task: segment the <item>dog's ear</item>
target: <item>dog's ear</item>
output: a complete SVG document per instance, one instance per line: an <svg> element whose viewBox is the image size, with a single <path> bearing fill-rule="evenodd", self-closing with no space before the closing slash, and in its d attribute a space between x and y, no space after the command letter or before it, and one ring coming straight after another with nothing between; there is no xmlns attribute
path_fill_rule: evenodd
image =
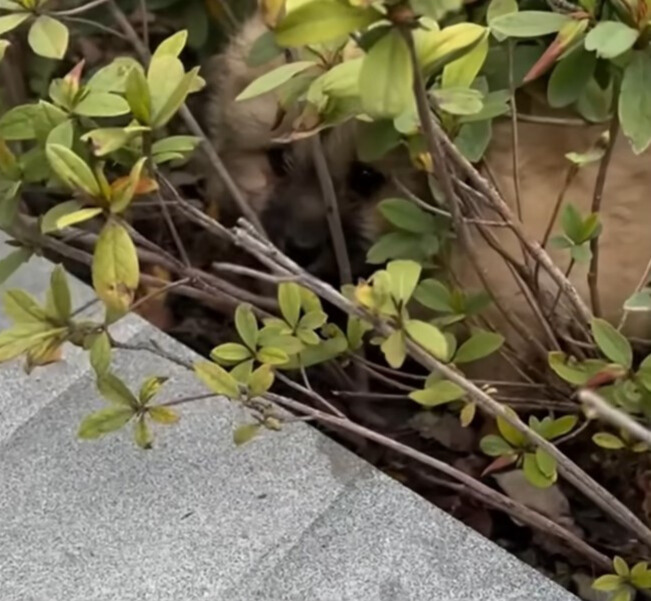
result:
<svg viewBox="0 0 651 601"><path fill-rule="evenodd" d="M229 152L253 151L268 148L275 134L274 129L278 119L278 104L276 96L273 92L249 99L240 101L235 100L239 94L257 78L285 63L283 56L276 57L264 65L252 67L248 62L252 50L257 40L268 31L259 11L256 11L243 25L229 42L223 52L211 58L204 67L204 76L207 82L205 117L209 135L218 150Z"/></svg>

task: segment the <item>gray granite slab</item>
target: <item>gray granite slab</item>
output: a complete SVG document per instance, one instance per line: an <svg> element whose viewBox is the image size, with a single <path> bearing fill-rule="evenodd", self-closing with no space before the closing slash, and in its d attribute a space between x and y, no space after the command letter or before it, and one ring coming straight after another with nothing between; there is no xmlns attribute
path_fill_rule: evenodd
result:
<svg viewBox="0 0 651 601"><path fill-rule="evenodd" d="M180 423L172 427L156 427L155 449L144 452L131 443L129 430L92 442L79 442L74 434L83 416L102 407L85 355L67 347L65 362L35 372L29 379L15 362L0 369L0 601L480 601L571 601L572 595L307 425L294 423L279 433L267 433L239 449L232 442L232 429L246 418L241 409L220 398L184 406ZM146 353L121 351L115 357L116 369L134 389L149 375L171 376L161 393L162 401L203 391L200 384L180 367ZM115 338L139 342L153 337L170 352L192 359L194 354L134 316L116 325ZM48 266L36 259L10 283L42 294L47 286ZM79 282L74 287L82 299L90 294Z"/></svg>

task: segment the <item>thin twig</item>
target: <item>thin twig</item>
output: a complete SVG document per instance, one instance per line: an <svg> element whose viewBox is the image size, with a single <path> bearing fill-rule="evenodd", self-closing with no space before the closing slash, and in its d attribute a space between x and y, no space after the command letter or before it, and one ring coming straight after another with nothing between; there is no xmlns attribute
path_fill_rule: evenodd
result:
<svg viewBox="0 0 651 601"><path fill-rule="evenodd" d="M341 285L352 283L352 271L338 203L333 182L324 152L320 134L315 134L312 138L311 143L312 153L326 209L326 215L329 229L339 273Z"/></svg>
<svg viewBox="0 0 651 601"><path fill-rule="evenodd" d="M120 39L125 40L129 40L124 34L117 30L107 26L100 22L89 19L78 17L70 17L64 16L59 18L61 21L80 24L94 27L100 30L110 34Z"/></svg>
<svg viewBox="0 0 651 601"><path fill-rule="evenodd" d="M306 387L301 386L283 374L276 371L276 377L281 381L290 387L308 396L326 408L333 414L341 418L347 419L344 413L342 412L323 397L314 391L309 385Z"/></svg>
<svg viewBox="0 0 651 601"><path fill-rule="evenodd" d="M242 214L260 233L264 234L264 229L258 216L249 204L228 171L212 144L185 103L179 110L179 114L192 134L201 139L201 146L217 175L222 181ZM136 51L142 61L146 66L151 58L149 49L145 47L130 22L114 0L106 0L114 18Z"/></svg>
<svg viewBox="0 0 651 601"><path fill-rule="evenodd" d="M183 286L192 280L189 277L172 282L170 282L162 286L155 289L151 292L140 298L130 307L130 311L134 312L143 305L148 302L159 296L167 293L178 287Z"/></svg>
<svg viewBox="0 0 651 601"><path fill-rule="evenodd" d="M148 17L147 0L139 0L141 16L142 26L142 34L143 42L146 48L150 49L150 43L149 30Z"/></svg>
<svg viewBox="0 0 651 601"><path fill-rule="evenodd" d="M519 144L518 115L516 99L516 89L514 79L514 48L516 43L514 39L509 39L507 44L508 52L508 73L510 97L511 117L512 154L513 180L517 215L519 220L522 221L522 211L519 162Z"/></svg>
<svg viewBox="0 0 651 601"><path fill-rule="evenodd" d="M180 236L177 228L171 215L168 207L164 201L159 189L156 195L162 213L177 250L182 261L186 267L191 267L191 262L183 242ZM154 172L163 180L168 188L172 187L170 183L166 178L162 177L159 170L154 168Z"/></svg>
<svg viewBox="0 0 651 601"><path fill-rule="evenodd" d="M644 427L622 411L617 409L605 401L601 396L590 390L585 389L578 392L579 399L589 407L589 411L615 426L624 430L639 440L651 446L651 430Z"/></svg>
<svg viewBox="0 0 651 601"><path fill-rule="evenodd" d="M206 394L187 396L188 397L183 397L162 403L155 406L167 407L171 407L207 399L214 398L223 398L219 395L212 393L206 393Z"/></svg>
<svg viewBox="0 0 651 601"><path fill-rule="evenodd" d="M175 355L160 347L154 340L150 340L149 344L145 343L125 343L111 339L111 346L117 349L129 351L140 352L144 351L156 355L189 370L193 370L193 367L191 363Z"/></svg>
<svg viewBox="0 0 651 601"><path fill-rule="evenodd" d="M91 0L91 1L78 7L70 9L50 12L51 15L58 17L66 17L79 15L98 7L106 3L110 0Z"/></svg>
<svg viewBox="0 0 651 601"><path fill-rule="evenodd" d="M301 414L306 414L325 424L344 430L381 445L447 475L462 484L479 499L500 510L505 512L534 529L557 537L601 569L610 569L610 560L568 530L548 518L487 486L464 472L428 455L358 424L348 419L336 417L304 405L298 402L276 394L269 393L265 396L276 404Z"/></svg>
<svg viewBox="0 0 651 601"><path fill-rule="evenodd" d="M211 264L212 269L219 272L228 273L245 276L255 279L275 284L286 282L296 282L299 278L296 276L288 276L284 277L271 274L247 267L236 264L221 262L216 262Z"/></svg>
<svg viewBox="0 0 651 601"><path fill-rule="evenodd" d="M619 131L619 121L616 113L612 118L609 130L609 140L604 155L601 160L596 180L591 209L591 213L600 213L604 189L608 170L612 155ZM598 288L599 254L599 236L595 236L590 241L590 248L592 255L587 278L588 282L593 313L598 317L602 315L600 298Z"/></svg>
<svg viewBox="0 0 651 601"><path fill-rule="evenodd" d="M526 437L529 441L555 458L558 464L559 472L606 513L645 543L651 546L651 532L647 526L614 496L595 481L551 443L529 428L520 420L514 417L505 407L454 370L449 366L437 360L424 349L409 339L406 347L408 354L427 369L438 373L466 390L470 398L489 414L495 417L499 415ZM240 220L241 227L235 228L234 233L238 244L253 254L274 271L283 275L296 274L302 276L302 284L320 296L347 313L357 315L372 322L379 333L388 337L394 330L389 324L378 319L355 305L329 285L310 275L268 243L251 234L252 228Z"/></svg>
<svg viewBox="0 0 651 601"><path fill-rule="evenodd" d="M523 113L516 114L519 121L564 127L587 127L593 124L580 119L564 118L553 117Z"/></svg>

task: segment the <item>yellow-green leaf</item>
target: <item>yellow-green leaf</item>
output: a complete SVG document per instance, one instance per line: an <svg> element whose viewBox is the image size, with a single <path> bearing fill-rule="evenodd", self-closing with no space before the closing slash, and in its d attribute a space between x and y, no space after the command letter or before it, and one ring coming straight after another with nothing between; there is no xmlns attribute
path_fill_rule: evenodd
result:
<svg viewBox="0 0 651 601"><path fill-rule="evenodd" d="M73 200L54 205L43 217L41 223L41 229L42 233L49 233L61 230L75 224L87 221L102 213L102 209L97 207L82 208L79 202Z"/></svg>
<svg viewBox="0 0 651 601"><path fill-rule="evenodd" d="M93 197L100 197L100 188L89 166L76 154L70 149L58 144L50 144L46 146L46 155L51 167L60 179L72 189L83 191Z"/></svg>
<svg viewBox="0 0 651 601"><path fill-rule="evenodd" d="M625 448L625 443L617 436L610 433L604 432L599 432L593 435L592 439L595 444L605 449L613 450L617 450Z"/></svg>
<svg viewBox="0 0 651 601"><path fill-rule="evenodd" d="M275 30L275 38L277 43L282 46L292 47L325 42L345 36L354 31L363 29L381 18L381 14L371 8L358 8L337 0L316 0L304 4L295 10L290 11L281 21Z"/></svg>
<svg viewBox="0 0 651 601"><path fill-rule="evenodd" d="M123 427L130 421L134 414L133 409L125 407L110 407L87 416L82 422L78 431L78 436L83 439L95 439L105 434L119 430Z"/></svg>
<svg viewBox="0 0 651 601"><path fill-rule="evenodd" d="M627 577L630 575L630 571L628 565L624 559L619 556L615 556L613 560L613 565L616 574L622 577Z"/></svg>
<svg viewBox="0 0 651 601"><path fill-rule="evenodd" d="M130 110L130 104L121 96L107 92L91 92L84 97L79 103L74 106L73 112L78 115L89 117L113 117L127 114Z"/></svg>
<svg viewBox="0 0 651 601"><path fill-rule="evenodd" d="M124 313L129 309L139 282L139 265L136 249L126 229L119 223L115 221L108 221L102 230L97 241L93 258L92 271L93 286L99 298L105 303L107 307L119 313Z"/></svg>
<svg viewBox="0 0 651 601"><path fill-rule="evenodd" d="M495 435L487 435L482 438L480 442L480 448L485 454L492 457L496 457L513 453L513 449L502 437Z"/></svg>
<svg viewBox="0 0 651 601"><path fill-rule="evenodd" d="M435 326L426 322L415 320L410 320L405 323L405 328L410 338L429 352L436 358L444 361L448 356L448 344L446 339L442 332Z"/></svg>
<svg viewBox="0 0 651 601"><path fill-rule="evenodd" d="M170 408L161 406L156 406L148 408L147 412L153 421L162 424L167 425L175 423L179 421L179 415L174 411Z"/></svg>
<svg viewBox="0 0 651 601"><path fill-rule="evenodd" d="M526 443L527 439L523 433L522 433L509 423L505 418L498 416L496 420L499 432L510 444L516 447L523 447ZM516 413L508 407L504 408L515 420L519 419Z"/></svg>
<svg viewBox="0 0 651 601"><path fill-rule="evenodd" d="M0 17L0 35L10 31L17 27L30 17L30 13L22 12L6 15Z"/></svg>
<svg viewBox="0 0 651 601"><path fill-rule="evenodd" d="M163 127L176 113L183 104L192 87L199 70L198 66L185 74L179 83L167 98L163 105L153 114L152 121L152 125L157 128Z"/></svg>
<svg viewBox="0 0 651 601"><path fill-rule="evenodd" d="M165 376L151 376L146 379L141 386L139 393L139 398L140 404L145 405L159 392L161 388L169 378Z"/></svg>
<svg viewBox="0 0 651 601"><path fill-rule="evenodd" d="M211 351L210 356L213 361L227 365L231 365L236 364L251 358L251 351L244 345L236 343L225 343L218 346Z"/></svg>
<svg viewBox="0 0 651 601"><path fill-rule="evenodd" d="M283 365L289 361L289 355L285 351L278 348L270 347L266 347L259 350L256 357L259 362L271 365Z"/></svg>
<svg viewBox="0 0 651 601"><path fill-rule="evenodd" d="M555 482L557 478L557 463L555 458L542 449L538 448L535 454L537 466L544 476L545 476Z"/></svg>
<svg viewBox="0 0 651 601"><path fill-rule="evenodd" d="M370 116L378 118L392 118L402 114L413 104L413 72L407 45L401 34L396 30L391 30L372 47L364 59L361 70L359 83L362 107Z"/></svg>
<svg viewBox="0 0 651 601"><path fill-rule="evenodd" d="M259 431L261 427L261 425L257 423L252 424L248 424L240 426L233 431L233 441L238 447L252 440Z"/></svg>
<svg viewBox="0 0 651 601"><path fill-rule="evenodd" d="M151 432L145 419L144 415L141 415L136 422L134 428L134 440L139 447L143 449L147 449L151 448L153 440Z"/></svg>
<svg viewBox="0 0 651 601"><path fill-rule="evenodd" d="M278 300L281 313L289 325L293 328L297 326L299 319L301 304L300 288L297 284L291 282L287 283L281 283L278 288Z"/></svg>
<svg viewBox="0 0 651 601"><path fill-rule="evenodd" d="M235 324L238 334L246 346L250 349L255 349L257 344L259 330L257 320L250 305L246 304L239 304L235 312Z"/></svg>
<svg viewBox="0 0 651 601"><path fill-rule="evenodd" d="M593 582L592 587L593 589L606 592L616 591L623 583L622 578L615 574L608 574L598 578Z"/></svg>
<svg viewBox="0 0 651 601"><path fill-rule="evenodd" d="M531 453L526 453L524 456L523 467L523 471L526 478L533 486L544 489L549 487L554 483L553 479L546 476L540 469L537 462L535 454Z"/></svg>
<svg viewBox="0 0 651 601"><path fill-rule="evenodd" d="M254 371L248 381L249 393L251 397L261 396L269 390L273 384L274 380L274 372L269 364L261 366Z"/></svg>
<svg viewBox="0 0 651 601"><path fill-rule="evenodd" d="M147 124L151 123L151 101L150 90L147 79L145 77L144 72L136 68L132 68L129 72L126 81L126 99L134 116L140 123Z"/></svg>
<svg viewBox="0 0 651 601"><path fill-rule="evenodd" d="M394 299L398 302L407 303L413 294L418 282L422 270L421 265L414 261L408 260L395 260L388 263L386 269L390 277L391 283L391 293Z"/></svg>
<svg viewBox="0 0 651 601"><path fill-rule="evenodd" d="M35 53L46 58L57 59L61 59L65 55L68 45L69 34L68 29L64 24L57 20L46 15L40 15L34 22L30 28L28 36L28 41L30 46Z"/></svg>
<svg viewBox="0 0 651 601"><path fill-rule="evenodd" d="M111 362L111 346L109 337L106 332L102 332L94 338L90 348L90 362L98 378L108 373ZM125 395L119 395L120 404L132 405L133 396L129 391L125 398L122 397ZM112 389L109 375L109 383L104 385L104 390ZM108 395L113 395L113 392L109 392ZM127 401L125 404L121 401Z"/></svg>
<svg viewBox="0 0 651 601"><path fill-rule="evenodd" d="M405 337L403 332L399 330L395 330L382 344L381 349L388 364L395 369L400 368L404 362L406 355L406 350Z"/></svg>
<svg viewBox="0 0 651 601"><path fill-rule="evenodd" d="M49 325L47 314L34 297L22 289L10 289L5 292L3 296L3 301L4 313L16 323L37 323Z"/></svg>
<svg viewBox="0 0 651 601"><path fill-rule="evenodd" d="M426 407L434 407L457 400L464 396L466 393L464 389L458 385L448 380L443 380L434 383L423 390L414 391L409 394L409 398Z"/></svg>
<svg viewBox="0 0 651 601"><path fill-rule="evenodd" d="M476 403L466 403L460 413L460 422L463 427L468 427L472 422L476 414L477 407Z"/></svg>
<svg viewBox="0 0 651 601"><path fill-rule="evenodd" d="M175 57L179 56L186 44L188 37L188 30L181 30L162 41L156 49L152 57L153 58L167 55Z"/></svg>
<svg viewBox="0 0 651 601"><path fill-rule="evenodd" d="M504 341L504 337L497 333L481 330L473 333L471 338L464 342L458 350L454 358L454 363L465 363L475 361L485 357L498 350L502 345Z"/></svg>
<svg viewBox="0 0 651 601"><path fill-rule="evenodd" d="M598 346L602 353L612 361L629 369L632 367L633 354L631 346L626 337L622 334L608 322L599 318L593 318L591 325L592 333Z"/></svg>
<svg viewBox="0 0 651 601"><path fill-rule="evenodd" d="M226 396L232 399L238 399L240 395L239 385L236 379L224 369L215 363L205 361L194 364L194 370L196 374L212 392Z"/></svg>
<svg viewBox="0 0 651 601"><path fill-rule="evenodd" d="M444 66L441 84L441 88L469 88L474 81L482 67L487 57L489 48L488 37L485 37L467 53L461 57Z"/></svg>
<svg viewBox="0 0 651 601"><path fill-rule="evenodd" d="M72 303L70 291L67 280L65 271L61 265L57 265L52 272L50 282L50 288L48 292L48 299L51 300L51 304L54 311L54 317L61 322L64 323L70 319L72 311Z"/></svg>
<svg viewBox="0 0 651 601"><path fill-rule="evenodd" d="M110 203L110 209L112 213L121 213L129 206L136 192L139 182L140 184L142 170L147 159L146 157L142 157L134 164L127 179L123 181L122 185L112 187L112 195Z"/></svg>
<svg viewBox="0 0 651 601"><path fill-rule="evenodd" d="M313 61L298 61L285 64L257 78L250 84L237 96L236 101L241 101L261 95L271 91L279 87L288 81L296 75L317 64Z"/></svg>
<svg viewBox="0 0 651 601"><path fill-rule="evenodd" d="M113 373L107 371L98 376L97 383L98 390L103 397L110 402L119 405L129 407L135 410L139 405L138 400L131 391L121 379Z"/></svg>

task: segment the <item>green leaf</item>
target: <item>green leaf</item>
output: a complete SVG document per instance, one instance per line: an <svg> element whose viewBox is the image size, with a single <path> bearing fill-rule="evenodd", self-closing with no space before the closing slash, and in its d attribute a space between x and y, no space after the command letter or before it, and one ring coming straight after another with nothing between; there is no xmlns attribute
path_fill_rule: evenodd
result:
<svg viewBox="0 0 651 601"><path fill-rule="evenodd" d="M518 5L517 0L491 0L486 13L486 21L490 26L494 20L500 16L516 12L518 11ZM495 36L499 41L503 41L499 37Z"/></svg>
<svg viewBox="0 0 651 601"><path fill-rule="evenodd" d="M74 136L74 127L72 119L69 119L59 124L51 130L47 137L46 144L58 144L66 147L67 148L72 148Z"/></svg>
<svg viewBox="0 0 651 601"><path fill-rule="evenodd" d="M181 30L162 41L156 49L151 58L159 57L165 55L176 57L178 57L184 48L187 42L188 34L188 30Z"/></svg>
<svg viewBox="0 0 651 601"><path fill-rule="evenodd" d="M274 380L274 372L270 365L266 364L256 369L251 375L248 382L250 397L256 397L265 394L272 387Z"/></svg>
<svg viewBox="0 0 651 601"><path fill-rule="evenodd" d="M236 364L251 358L251 351L243 345L236 343L225 343L218 346L211 351L210 356L212 360L225 365L231 365Z"/></svg>
<svg viewBox="0 0 651 601"><path fill-rule="evenodd" d="M578 244L582 243L581 236L582 238L583 222L581 216L575 206L571 204L565 204L561 217L561 223L565 234L573 243Z"/></svg>
<svg viewBox="0 0 651 601"><path fill-rule="evenodd" d="M388 263L386 269L389 274L391 283L391 294L396 301L404 304L408 302L412 296L418 284L422 268L419 264L414 261L402 260L395 260Z"/></svg>
<svg viewBox="0 0 651 601"><path fill-rule="evenodd" d="M268 30L258 37L252 45L249 53L246 59L247 66L252 67L258 67L266 64L283 54L283 49L279 46L276 43L273 31Z"/></svg>
<svg viewBox="0 0 651 601"><path fill-rule="evenodd" d="M298 324L301 307L301 298L299 286L294 283L290 282L288 283L281 283L278 288L278 300L280 311L284 318L291 327L295 328Z"/></svg>
<svg viewBox="0 0 651 601"><path fill-rule="evenodd" d="M289 361L289 355L282 349L271 347L264 347L258 351L256 358L260 363L272 365L283 365Z"/></svg>
<svg viewBox="0 0 651 601"><path fill-rule="evenodd" d="M141 448L145 450L151 448L153 440L152 434L142 414L137 420L134 426L134 442Z"/></svg>
<svg viewBox="0 0 651 601"><path fill-rule="evenodd" d="M597 344L602 353L612 361L629 369L632 367L633 354L631 346L627 339L616 329L608 322L599 318L594 318L591 323L591 330Z"/></svg>
<svg viewBox="0 0 651 601"><path fill-rule="evenodd" d="M60 322L65 323L70 319L72 311L72 303L70 291L66 277L65 271L61 265L56 265L52 272L50 282L50 287L48 294L51 299L55 316Z"/></svg>
<svg viewBox="0 0 651 601"><path fill-rule="evenodd" d="M240 426L233 431L233 442L238 446L245 444L254 438L258 433L261 427L261 425L257 423L253 423Z"/></svg>
<svg viewBox="0 0 651 601"><path fill-rule="evenodd" d="M472 85L485 62L488 53L489 43L488 37L485 37L467 53L444 67L441 83L441 89L467 89Z"/></svg>
<svg viewBox="0 0 651 601"><path fill-rule="evenodd" d="M464 123L459 130L458 135L454 138L454 143L457 148L467 160L474 163L480 161L483 157L491 140L492 132L491 120L482 120L484 121L468 122ZM461 118L461 120L467 119L470 117Z"/></svg>
<svg viewBox="0 0 651 601"><path fill-rule="evenodd" d="M447 13L459 10L462 5L462 0L411 0L410 5L416 13L426 16L437 21L443 18Z"/></svg>
<svg viewBox="0 0 651 601"><path fill-rule="evenodd" d="M381 237L367 252L367 262L373 264L381 264L392 258L400 258L412 256L413 251L418 251L420 247L421 235L416 235L406 232L392 232Z"/></svg>
<svg viewBox="0 0 651 601"><path fill-rule="evenodd" d="M13 251L0 260L0 287L25 263L32 257L33 253L30 249L24 248L20 248Z"/></svg>
<svg viewBox="0 0 651 601"><path fill-rule="evenodd" d="M147 412L151 419L157 423L165 425L170 425L179 421L179 415L175 411L168 407L160 406L152 406L154 407L149 407Z"/></svg>
<svg viewBox="0 0 651 601"><path fill-rule="evenodd" d="M112 220L107 222L101 231L95 247L92 268L92 274L93 288L100 299L112 310L118 313L123 313L127 311L132 301L139 282L140 274L138 258L135 246L126 229L118 222Z"/></svg>
<svg viewBox="0 0 651 601"><path fill-rule="evenodd" d="M616 591L623 583L621 577L615 574L608 574L598 578L593 582L592 587L593 589L606 592Z"/></svg>
<svg viewBox="0 0 651 601"><path fill-rule="evenodd" d="M237 96L236 101L241 101L255 97L269 92L279 87L284 84L296 75L318 64L313 61L298 61L296 62L288 63L266 73L256 79L250 84Z"/></svg>
<svg viewBox="0 0 651 601"><path fill-rule="evenodd" d="M90 348L90 362L93 369L98 377L104 376L109 370L111 362L111 346L109 337L106 332L102 332L94 338ZM133 399L129 390L128 398L128 402L119 404L124 404L131 406Z"/></svg>
<svg viewBox="0 0 651 601"><path fill-rule="evenodd" d="M35 298L25 291L21 289L12 289L4 292L3 299L4 313L16 323L39 323L48 326L49 324L47 315Z"/></svg>
<svg viewBox="0 0 651 601"><path fill-rule="evenodd" d="M651 311L651 289L647 288L639 292L635 293L624 302L624 310L630 312L647 312Z"/></svg>
<svg viewBox="0 0 651 601"><path fill-rule="evenodd" d="M252 359L241 363L237 365L231 369L230 373L240 384L248 385L249 379L251 376L253 370L254 360Z"/></svg>
<svg viewBox="0 0 651 601"><path fill-rule="evenodd" d="M90 141L94 155L100 157L105 156L125 146L134 136L147 130L148 128L137 126L125 128L101 128L92 130L82 135L81 140L85 142Z"/></svg>
<svg viewBox="0 0 651 601"><path fill-rule="evenodd" d="M54 328L46 323L33 321L28 323L20 323L7 330L0 332L0 362L8 361L17 357L25 352L47 343L49 341L54 341L67 331L66 328Z"/></svg>
<svg viewBox="0 0 651 601"><path fill-rule="evenodd" d="M525 453L523 464L523 472L529 483L538 488L542 488L542 489L550 487L554 482L554 480L545 475L540 469L537 462L536 455L532 453Z"/></svg>
<svg viewBox="0 0 651 601"><path fill-rule="evenodd" d="M67 27L59 21L46 15L40 15L33 23L30 28L28 35L28 42L33 51L37 54L44 57L54 59L62 59L66 52L68 45L69 33Z"/></svg>
<svg viewBox="0 0 651 601"><path fill-rule="evenodd" d="M413 73L407 45L405 41L397 30L392 30L371 48L364 59L360 74L359 85L363 110L372 117L379 118L393 118L405 112L413 104Z"/></svg>
<svg viewBox="0 0 651 601"><path fill-rule="evenodd" d="M133 57L118 57L108 65L96 71L86 84L86 89L96 92L113 92L124 93L126 89L127 80L132 69L136 69L143 73L142 67Z"/></svg>
<svg viewBox="0 0 651 601"><path fill-rule="evenodd" d="M14 14L6 15L0 17L0 35L9 32L17 27L30 17L30 13L23 12L19 12Z"/></svg>
<svg viewBox="0 0 651 601"><path fill-rule="evenodd" d="M5 112L0 119L0 135L5 141L24 140L29 140L36 137L34 123L35 125L36 114L41 112L41 108L37 105L33 104L28 104L15 107Z"/></svg>
<svg viewBox="0 0 651 601"><path fill-rule="evenodd" d="M482 97L483 95L477 90L469 88L447 88L445 89L436 89L431 91L441 110L450 114L460 116L471 115L479 113L483 109Z"/></svg>
<svg viewBox="0 0 651 601"><path fill-rule="evenodd" d="M504 342L504 337L499 334L492 332L480 330L476 332L465 342L461 345L454 358L454 362L458 364L475 361L485 357L493 353L499 349Z"/></svg>
<svg viewBox="0 0 651 601"><path fill-rule="evenodd" d="M315 330L323 326L327 321L328 317L326 313L322 311L316 310L307 312L299 321L298 327L308 330Z"/></svg>
<svg viewBox="0 0 651 601"><path fill-rule="evenodd" d="M615 556L613 560L613 565L616 574L622 577L627 577L630 575L630 571L628 565L624 559L619 556Z"/></svg>
<svg viewBox="0 0 651 601"><path fill-rule="evenodd" d="M180 135L176 136L170 136L155 142L152 146L152 153L155 159L157 155L170 153L183 155L188 154L194 151L200 142L200 138L193 136Z"/></svg>
<svg viewBox="0 0 651 601"><path fill-rule="evenodd" d="M458 385L448 380L442 380L434 383L423 390L418 390L410 393L409 398L426 407L433 407L448 403L462 398L467 392Z"/></svg>
<svg viewBox="0 0 651 601"><path fill-rule="evenodd" d="M130 105L124 98L116 94L104 92L92 92L87 95L74 107L73 112L78 115L89 117L111 117L124 115L130 112Z"/></svg>
<svg viewBox="0 0 651 601"><path fill-rule="evenodd" d="M586 51L582 46L578 46L575 50L559 61L554 68L547 87L547 98L551 108L559 108L568 106L578 100L582 92L588 84L594 73L597 61L594 53Z"/></svg>
<svg viewBox="0 0 651 601"><path fill-rule="evenodd" d="M157 128L163 127L177 112L183 104L191 90L200 68L196 67L186 74L178 85L167 99L160 109L154 113L152 120L152 125Z"/></svg>
<svg viewBox="0 0 651 601"><path fill-rule="evenodd" d="M631 582L637 589L651 589L651 570L648 569L648 562L639 562L632 568L630 573L631 577Z"/></svg>
<svg viewBox="0 0 651 601"><path fill-rule="evenodd" d="M105 399L114 404L136 409L139 405L138 400L131 391L117 375L107 371L97 378L97 386L100 393Z"/></svg>
<svg viewBox="0 0 651 601"><path fill-rule="evenodd" d="M555 458L542 449L536 449L535 457L538 468L543 475L554 482L557 480L557 462Z"/></svg>
<svg viewBox="0 0 651 601"><path fill-rule="evenodd" d="M406 350L405 337L403 331L396 330L382 343L381 348L387 362L392 368L397 369L401 367L406 357Z"/></svg>
<svg viewBox="0 0 651 601"><path fill-rule="evenodd" d="M283 334L279 334L277 331L269 330L265 327L260 333L258 340L258 346L263 347L271 347L282 350L289 355L293 355L302 351L303 347L302 343L294 336Z"/></svg>
<svg viewBox="0 0 651 601"><path fill-rule="evenodd" d="M372 325L365 321L357 317L348 315L347 330L346 334L350 348L353 352L360 349L363 343L363 337L366 332L373 329Z"/></svg>
<svg viewBox="0 0 651 601"><path fill-rule="evenodd" d="M634 593L630 587L623 587L611 597L610 601L632 601Z"/></svg>
<svg viewBox="0 0 651 601"><path fill-rule="evenodd" d="M140 388L138 397L141 405L145 405L156 395L157 395L161 388L169 378L164 376L151 376L144 381Z"/></svg>
<svg viewBox="0 0 651 601"><path fill-rule="evenodd" d="M565 24L571 22L572 18L568 15L559 13L539 11L523 11L510 13L494 18L490 24L490 29L495 32L505 37L525 38L536 37L558 32Z"/></svg>
<svg viewBox="0 0 651 601"><path fill-rule="evenodd" d="M570 362L565 354L561 352L550 352L548 355L548 362L551 369L561 378L571 384L578 386L582 386L588 382L593 376L607 366L606 362L597 360L595 361L587 361L582 363Z"/></svg>
<svg viewBox="0 0 651 601"><path fill-rule="evenodd" d="M504 417L498 416L496 419L498 429L503 438L516 448L522 447L526 444L527 440L526 436L509 423ZM519 419L516 413L508 407L504 407L515 420Z"/></svg>
<svg viewBox="0 0 651 601"><path fill-rule="evenodd" d="M49 144L46 148L46 155L51 167L60 179L73 190L81 190L93 197L101 197L99 185L89 166L76 154L70 149L58 144Z"/></svg>
<svg viewBox="0 0 651 601"><path fill-rule="evenodd" d="M593 435L592 439L595 444L602 448L612 450L617 450L625 448L625 443L621 439L615 435L605 432L599 432Z"/></svg>
<svg viewBox="0 0 651 601"><path fill-rule="evenodd" d="M439 360L445 361L448 355L448 345L445 337L439 329L433 325L419 320L408 320L405 325L405 329L408 335L417 343Z"/></svg>
<svg viewBox="0 0 651 601"><path fill-rule="evenodd" d="M141 69L132 68L129 72L126 81L126 88L125 90L126 100L134 116L140 123L149 124L151 121L151 112L152 114L150 89L146 77Z"/></svg>
<svg viewBox="0 0 651 601"><path fill-rule="evenodd" d="M598 57L606 59L611 59L621 55L633 47L639 35L639 32L623 23L615 21L600 21L593 29L589 31L585 38L585 49L589 51L595 51Z"/></svg>
<svg viewBox="0 0 651 601"><path fill-rule="evenodd" d="M195 373L204 384L214 393L226 396L232 399L238 399L240 395L239 385L236 379L224 369L214 363L205 361L194 364L194 369Z"/></svg>
<svg viewBox="0 0 651 601"><path fill-rule="evenodd" d="M408 200L397 198L392 198L381 201L378 206L379 210L384 218L397 227L409 232L418 233L427 233L436 230L436 221L434 216L424 211L414 203Z"/></svg>
<svg viewBox="0 0 651 601"><path fill-rule="evenodd" d="M139 185L141 181L141 174L147 159L146 157L141 157L133 166L127 179L121 181L121 185L112 185L112 195L110 203L110 209L111 213L118 214L126 210L132 201ZM152 182L156 186L156 181Z"/></svg>
<svg viewBox="0 0 651 601"><path fill-rule="evenodd" d="M72 225L86 221L93 218L102 213L102 209L97 207L81 208L81 204L73 200L63 202L51 208L43 217L41 223L41 231L46 234L64 229Z"/></svg>
<svg viewBox="0 0 651 601"><path fill-rule="evenodd" d="M325 42L345 36L352 32L363 29L381 18L381 14L371 8L358 8L337 0L316 0L302 5L298 8L289 12L285 18L279 23L275 31L275 39L280 46L293 47Z"/></svg>
<svg viewBox="0 0 651 601"><path fill-rule="evenodd" d="M560 418L543 422L544 426L535 431L547 440L552 440L568 433L572 431L578 422L578 416L574 415L567 415Z"/></svg>
<svg viewBox="0 0 651 601"><path fill-rule="evenodd" d="M417 301L423 305L435 311L446 313L454 312L451 303L451 294L447 287L439 281L434 279L425 279L420 282L414 294Z"/></svg>
<svg viewBox="0 0 651 601"><path fill-rule="evenodd" d="M250 305L246 304L239 304L235 312L235 325L239 336L246 346L250 349L255 350L258 338L258 323Z"/></svg>
<svg viewBox="0 0 651 601"><path fill-rule="evenodd" d="M576 105L578 111L582 117L588 121L596 123L602 123L608 120L611 116L613 105L614 87L611 81L605 89L601 87L594 77L592 77L581 93Z"/></svg>
<svg viewBox="0 0 651 601"><path fill-rule="evenodd" d="M105 434L119 430L127 424L134 415L133 409L124 407L111 407L94 413L84 418L79 428L78 433L79 438L88 440L98 438Z"/></svg>
<svg viewBox="0 0 651 601"><path fill-rule="evenodd" d="M514 450L502 437L495 435L487 435L482 438L480 442L480 447L483 453L489 456L494 457L511 454Z"/></svg>
<svg viewBox="0 0 651 601"><path fill-rule="evenodd" d="M311 330L299 327L296 332L296 334L300 341L306 345L311 346L318 345L321 339L319 337L313 330Z"/></svg>
<svg viewBox="0 0 651 601"><path fill-rule="evenodd" d="M651 141L651 55L643 51L635 52L631 61L625 69L620 92L618 106L618 112L623 131L630 141L634 152L640 154L647 149Z"/></svg>

